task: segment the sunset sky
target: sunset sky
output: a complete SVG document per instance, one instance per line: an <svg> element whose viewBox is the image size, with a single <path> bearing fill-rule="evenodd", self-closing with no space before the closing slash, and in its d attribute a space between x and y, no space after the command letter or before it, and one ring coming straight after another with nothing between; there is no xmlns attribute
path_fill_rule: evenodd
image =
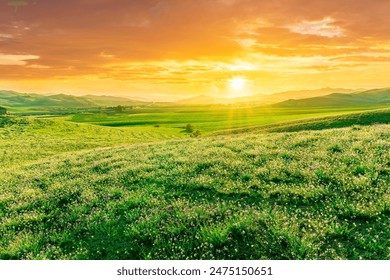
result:
<svg viewBox="0 0 390 280"><path fill-rule="evenodd" d="M69 0L65 1L43 0L0 0L0 89L10 89L24 92L82 94L104 94L149 98L159 100L170 100L202 94L218 97L227 97L301 89L310 89L327 87L362 88L390 87L390 0L221 0Z"/></svg>

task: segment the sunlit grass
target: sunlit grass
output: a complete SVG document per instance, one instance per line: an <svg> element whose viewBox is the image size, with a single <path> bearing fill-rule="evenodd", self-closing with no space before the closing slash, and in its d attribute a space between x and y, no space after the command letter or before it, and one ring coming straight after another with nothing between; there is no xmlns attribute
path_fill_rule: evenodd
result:
<svg viewBox="0 0 390 280"><path fill-rule="evenodd" d="M0 174L0 259L389 259L390 211L390 125L372 125L320 131L305 131L294 133L244 134L158 143L128 145L115 148L106 148L65 154L21 167L13 167Z"/></svg>
<svg viewBox="0 0 390 280"><path fill-rule="evenodd" d="M14 117L8 117L6 118L0 118L0 159L1 163L0 170L11 165L18 165L38 160L43 158L68 152L103 147L108 147L117 145L161 141L179 138L188 136L180 132L181 129L158 127L135 127L115 128L85 124L77 124L65 121L63 118L47 119L42 119Z"/></svg>
<svg viewBox="0 0 390 280"><path fill-rule="evenodd" d="M375 109L370 107L342 108L307 108L303 109L264 107L256 107L236 108L233 106L227 106L222 108L218 106L215 108L209 106L207 107L169 108L160 108L155 112L139 112L132 114L77 114L71 117L71 121L78 123L87 123L104 126L115 127L150 127L154 125L159 125L163 128L179 129L190 123L192 124L204 134L207 134L222 130L263 125L306 118L325 116Z"/></svg>

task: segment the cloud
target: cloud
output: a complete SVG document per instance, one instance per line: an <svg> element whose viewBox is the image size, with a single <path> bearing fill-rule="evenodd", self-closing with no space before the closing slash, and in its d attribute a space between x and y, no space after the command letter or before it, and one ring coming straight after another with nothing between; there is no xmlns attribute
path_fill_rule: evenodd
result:
<svg viewBox="0 0 390 280"><path fill-rule="evenodd" d="M33 55L21 55L5 54L1 54L0 52L0 65L25 65L27 64L27 60L34 60L39 59L39 56Z"/></svg>
<svg viewBox="0 0 390 280"><path fill-rule="evenodd" d="M70 80L81 80L85 77L107 80L129 81L128 89L153 87L153 82L168 84L183 84L180 92L198 90L196 83L212 86L225 80L233 72L243 71L253 79L261 80L269 86L300 82L304 86L304 77L287 81L286 75L298 74L311 69L326 69L327 73L346 68L343 64L354 65L362 62L371 66L370 71L389 69L388 57L384 55L390 48L390 19L388 15L390 0L311 0L260 1L256 0L204 0L190 1L168 0L95 0L72 0L64 1L38 0L16 8L8 6L6 1L0 2L0 41L1 45L0 68L2 79ZM172 90L172 94L179 94L177 90ZM330 61L339 60L337 65Z"/></svg>
<svg viewBox="0 0 390 280"><path fill-rule="evenodd" d="M15 37L11 34L0 34L0 40L5 39L11 39Z"/></svg>
<svg viewBox="0 0 390 280"><path fill-rule="evenodd" d="M27 68L40 69L50 69L51 67L43 65L35 64L30 64L26 65Z"/></svg>
<svg viewBox="0 0 390 280"><path fill-rule="evenodd" d="M300 23L286 26L287 28L293 32L305 35L307 34L311 35L315 35L327 37L338 37L345 36L342 28L339 27L335 25L334 26L335 20L331 18L325 18L319 21L304 21Z"/></svg>

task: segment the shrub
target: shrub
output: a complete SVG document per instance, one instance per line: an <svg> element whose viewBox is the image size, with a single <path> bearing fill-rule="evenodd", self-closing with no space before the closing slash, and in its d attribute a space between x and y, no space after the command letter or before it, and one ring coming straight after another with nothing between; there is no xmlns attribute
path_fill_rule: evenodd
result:
<svg viewBox="0 0 390 280"><path fill-rule="evenodd" d="M191 124L187 124L185 128L186 131L190 133L194 132L194 128Z"/></svg>
<svg viewBox="0 0 390 280"><path fill-rule="evenodd" d="M191 135L191 137L197 137L201 136L201 134L200 130L198 130L194 131Z"/></svg>

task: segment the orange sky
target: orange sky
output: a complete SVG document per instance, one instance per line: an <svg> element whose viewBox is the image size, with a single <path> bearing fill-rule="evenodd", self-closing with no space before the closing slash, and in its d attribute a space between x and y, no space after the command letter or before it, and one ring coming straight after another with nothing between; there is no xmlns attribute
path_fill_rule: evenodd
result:
<svg viewBox="0 0 390 280"><path fill-rule="evenodd" d="M63 1L43 0L0 0L0 89L10 89L28 92L61 92L71 94L106 94L145 97L170 100L201 94L224 97L274 92L295 89L306 89L326 87L369 88L390 86L390 0L281 0L277 1L259 0L72 0ZM239 90L229 87L232 79L237 77L245 80L245 87Z"/></svg>

